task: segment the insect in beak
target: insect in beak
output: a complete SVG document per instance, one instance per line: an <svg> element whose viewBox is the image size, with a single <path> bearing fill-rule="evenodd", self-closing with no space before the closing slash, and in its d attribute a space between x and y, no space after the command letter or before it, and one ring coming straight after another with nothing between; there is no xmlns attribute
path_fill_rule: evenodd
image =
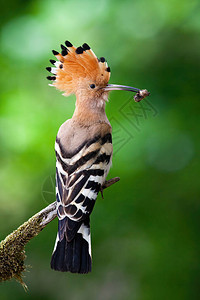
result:
<svg viewBox="0 0 200 300"><path fill-rule="evenodd" d="M129 86L120 85L114 84L108 84L105 88L104 86L104 91L121 90L129 91L134 92L137 94L134 96L134 100L137 102L138 102L145 98L145 97L150 95L150 94L146 89L142 90L140 90L140 89Z"/></svg>

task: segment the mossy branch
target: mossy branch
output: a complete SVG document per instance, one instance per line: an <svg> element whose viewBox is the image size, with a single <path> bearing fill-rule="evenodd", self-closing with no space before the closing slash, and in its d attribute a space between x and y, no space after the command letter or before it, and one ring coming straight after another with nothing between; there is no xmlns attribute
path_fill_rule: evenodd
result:
<svg viewBox="0 0 200 300"><path fill-rule="evenodd" d="M39 234L44 227L56 217L56 202L53 202L45 208L33 216L26 222L19 227L5 238L0 244L0 282L5 281L14 278L21 283L26 291L27 287L22 278L25 270L25 266L24 262L26 257L24 248L27 243L33 238ZM108 187L120 180L120 177L115 177L105 182L105 183L102 187L101 192Z"/></svg>
<svg viewBox="0 0 200 300"><path fill-rule="evenodd" d="M10 234L0 243L0 281L5 281L14 278L22 284L26 290L26 286L22 279L22 273L25 269L24 261L26 257L24 248L27 243L34 237L39 234L40 231L52 220L56 217L56 202L54 202L41 211L36 214Z"/></svg>

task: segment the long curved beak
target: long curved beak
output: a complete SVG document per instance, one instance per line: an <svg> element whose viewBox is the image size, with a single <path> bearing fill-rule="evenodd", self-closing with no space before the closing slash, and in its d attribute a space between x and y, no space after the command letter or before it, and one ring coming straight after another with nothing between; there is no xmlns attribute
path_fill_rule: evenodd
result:
<svg viewBox="0 0 200 300"><path fill-rule="evenodd" d="M107 91L118 90L122 90L134 92L139 92L140 90L140 89L129 86L120 85L114 84L108 84L105 88L104 86L104 90Z"/></svg>
<svg viewBox="0 0 200 300"><path fill-rule="evenodd" d="M134 92L137 94L134 96L134 100L137 102L139 102L146 97L150 95L150 93L145 89L143 90L129 86L120 85L112 84L108 84L105 88L104 86L104 91L121 90L129 91Z"/></svg>

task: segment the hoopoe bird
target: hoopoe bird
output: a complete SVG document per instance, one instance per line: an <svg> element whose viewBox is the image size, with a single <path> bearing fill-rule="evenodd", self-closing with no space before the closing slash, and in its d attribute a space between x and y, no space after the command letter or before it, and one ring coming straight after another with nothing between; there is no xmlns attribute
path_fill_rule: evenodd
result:
<svg viewBox="0 0 200 300"><path fill-rule="evenodd" d="M76 97L76 106L72 118L63 123L60 128L57 135L55 144L56 160L56 191L58 226L58 232L51 260L51 268L60 271L69 271L73 273L87 273L91 271L92 260L91 251L90 222L90 216L98 194L105 180L111 166L113 150L112 141L112 129L105 112L105 104L108 99L108 92L114 90L124 90L136 92L135 101L139 101L147 95L146 90L140 90L132 87L126 86L108 84L110 77L110 69L104 57L97 58L89 46L85 43L81 46L76 48L69 41L65 41L65 46L61 45L62 52L52 51L57 60L49 60L55 66L45 68L54 75L46 77L53 82L51 85L64 92L64 97L74 93Z"/></svg>

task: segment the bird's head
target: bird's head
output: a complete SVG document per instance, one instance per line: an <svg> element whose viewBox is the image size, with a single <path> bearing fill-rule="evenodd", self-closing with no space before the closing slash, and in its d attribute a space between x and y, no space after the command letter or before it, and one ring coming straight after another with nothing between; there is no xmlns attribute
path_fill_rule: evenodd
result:
<svg viewBox="0 0 200 300"><path fill-rule="evenodd" d="M63 95L67 96L71 94L75 94L79 99L83 99L83 101L91 100L98 105L98 101L94 101L99 99L100 103L105 102L108 97L108 92L112 90L126 90L138 93L142 90L133 87L118 85L114 85L108 84L110 77L110 70L104 57L102 57L99 60L89 46L85 42L82 46L75 48L69 41L65 41L65 46L61 44L61 53L54 50L52 51L58 61L52 60L49 61L55 66L45 68L54 75L46 77L53 82L51 85L64 92Z"/></svg>

